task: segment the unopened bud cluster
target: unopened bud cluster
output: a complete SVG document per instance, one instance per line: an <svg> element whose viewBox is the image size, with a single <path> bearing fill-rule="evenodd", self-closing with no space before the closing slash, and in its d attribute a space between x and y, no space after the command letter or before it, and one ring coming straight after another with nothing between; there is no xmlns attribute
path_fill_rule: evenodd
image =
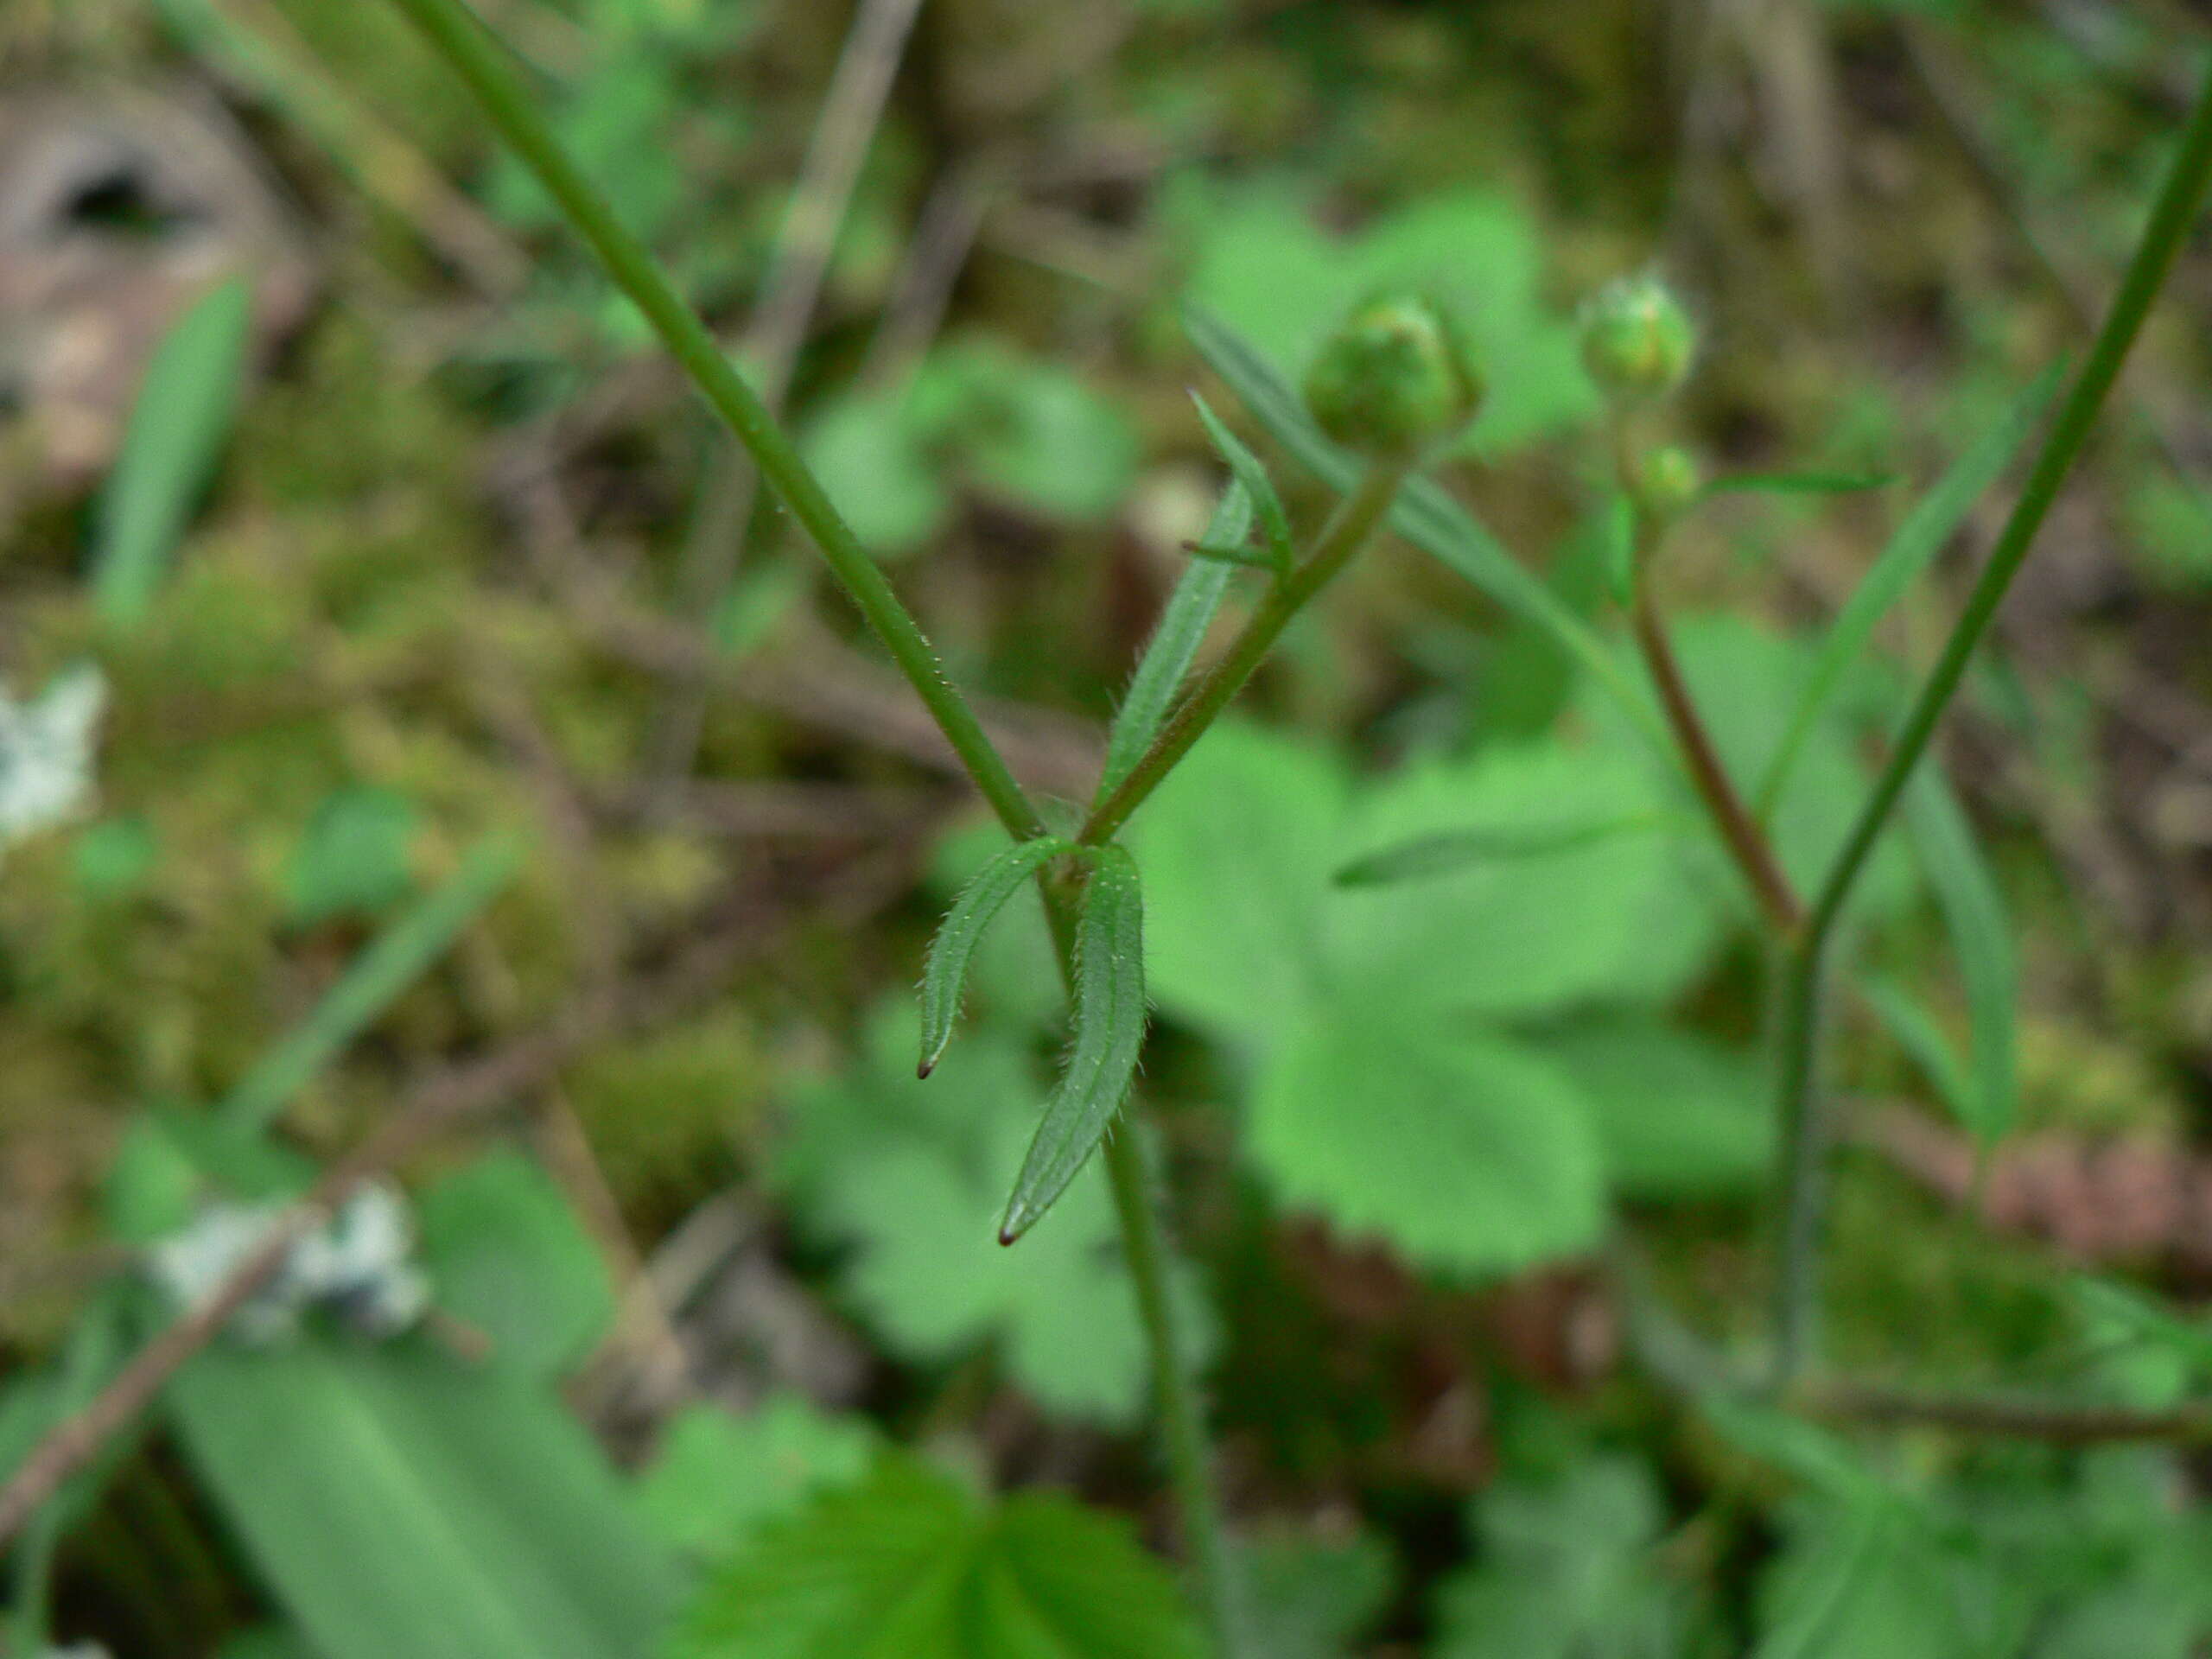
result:
<svg viewBox="0 0 2212 1659"><path fill-rule="evenodd" d="M1649 401L1676 391L1687 376L1695 353L1695 330L1685 309L1663 283L1650 276L1621 278L1600 291L1586 307L1581 323L1581 356L1587 372L1607 396L1633 401Z"/></svg>
<svg viewBox="0 0 2212 1659"><path fill-rule="evenodd" d="M1390 296L1362 304L1323 345L1306 377L1305 394L1316 422L1328 436L1348 448L1376 455L1407 455L1454 432L1472 417L1481 400L1484 385L1460 332L1445 313L1424 299Z"/></svg>

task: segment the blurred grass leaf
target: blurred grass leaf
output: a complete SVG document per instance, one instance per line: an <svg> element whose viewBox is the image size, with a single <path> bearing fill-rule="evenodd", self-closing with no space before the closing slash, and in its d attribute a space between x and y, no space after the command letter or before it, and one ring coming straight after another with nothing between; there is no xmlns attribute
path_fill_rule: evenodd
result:
<svg viewBox="0 0 2212 1659"><path fill-rule="evenodd" d="M241 1126L264 1129L322 1067L332 1061L445 953L459 933L506 888L521 865L523 848L515 837L494 834L472 847L451 877L397 918L365 948L300 1025L279 1042L241 1079L219 1109L226 1118Z"/></svg>
<svg viewBox="0 0 2212 1659"><path fill-rule="evenodd" d="M1966 991L1970 1020L1967 1091L1957 1103L1965 1126L1986 1145L2010 1130L2017 1111L2016 1010L2019 974L2012 925L2001 893L1976 842L1974 831L1948 784L1932 763L1924 764L1907 789L1904 804L1905 822L1946 922Z"/></svg>
<svg viewBox="0 0 2212 1659"><path fill-rule="evenodd" d="M311 1341L261 1352L219 1344L198 1355L175 1376L166 1399L184 1450L276 1601L327 1659L596 1659L648 1653L675 1591L673 1567L645 1536L596 1446L556 1401L503 1369L469 1369L413 1344L373 1348Z"/></svg>
<svg viewBox="0 0 2212 1659"><path fill-rule="evenodd" d="M1855 493L1883 487L1897 480L1893 474L1808 471L1730 474L1716 478L1703 485L1701 494L1708 496L1734 493L1764 493L1786 495Z"/></svg>
<svg viewBox="0 0 2212 1659"><path fill-rule="evenodd" d="M493 1362L531 1376L556 1377L581 1363L612 1327L616 1308L614 1287L604 1258L559 1187L535 1163L512 1152L493 1152L442 1176L418 1194L415 1209L423 1259L437 1308L491 1339Z"/></svg>
<svg viewBox="0 0 2212 1659"><path fill-rule="evenodd" d="M146 615L179 538L229 436L240 391L250 334L251 288L240 276L213 286L190 306L164 335L151 359L129 420L121 451L101 498L91 569L94 605L101 619L114 627L132 627Z"/></svg>
<svg viewBox="0 0 2212 1659"><path fill-rule="evenodd" d="M2008 407L2001 419L1969 448L1908 514L1836 618L1798 690L1782 737L1766 760L1753 794L1754 811L1763 819L1769 817L1787 788L1792 771L1847 670L1862 652L1881 618L1957 532L1975 504L1998 480L2046 411L2058 388L2063 365L2053 365Z"/></svg>
<svg viewBox="0 0 2212 1659"><path fill-rule="evenodd" d="M906 1455L886 1453L866 1484L820 1496L804 1512L743 1546L710 1577L670 1652L678 1659L1198 1659L1206 1651L1166 1568L1141 1550L1122 1522L1049 1491L1023 1492L994 1506Z"/></svg>
<svg viewBox="0 0 2212 1659"><path fill-rule="evenodd" d="M999 1232L1002 1244L1014 1242L1042 1217L1089 1161L1128 1095L1147 1031L1141 886L1137 864L1126 848L1111 842L1096 849L1083 894L1073 945L1073 1037L1060 1080L1046 1102L1037 1131L1009 1198Z"/></svg>
<svg viewBox="0 0 2212 1659"><path fill-rule="evenodd" d="M1574 850L1624 834L1656 828L1662 820L1648 812L1589 822L1450 830L1423 836L1367 855L1339 868L1333 877L1336 886L1353 887L1382 886L1453 874L1475 865Z"/></svg>
<svg viewBox="0 0 2212 1659"><path fill-rule="evenodd" d="M1935 1088L1941 1103L1961 1125L1974 1129L1980 1113L1974 1081L1948 1034L1927 1008L1901 985L1883 976L1870 975L1861 978L1860 994L1893 1039Z"/></svg>
<svg viewBox="0 0 2212 1659"><path fill-rule="evenodd" d="M1255 454L1219 418L1201 394L1193 390L1190 396L1211 443L1230 469L1235 482L1242 486L1251 510L1258 518L1271 559L1278 567L1287 569L1294 556L1294 539L1286 510L1267 470ZM1210 529L1204 539L1210 543L1241 543L1243 533L1226 534Z"/></svg>
<svg viewBox="0 0 2212 1659"><path fill-rule="evenodd" d="M1007 900L1052 859L1073 852L1073 843L1063 836L1045 836L1012 844L991 859L963 889L932 938L926 958L920 994L922 1029L917 1076L927 1077L950 1044L958 1019L968 970L978 944Z"/></svg>

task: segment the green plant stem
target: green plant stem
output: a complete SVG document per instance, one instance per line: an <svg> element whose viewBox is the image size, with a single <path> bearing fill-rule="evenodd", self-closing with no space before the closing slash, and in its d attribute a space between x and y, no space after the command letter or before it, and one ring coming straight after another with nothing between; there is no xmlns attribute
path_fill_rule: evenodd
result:
<svg viewBox="0 0 2212 1659"><path fill-rule="evenodd" d="M1692 782L1713 824L1756 899L1769 928L1780 939L1793 938L1802 922L1802 909L1770 841L1729 778L1682 675L1652 597L1643 560L1637 559L1631 615L1633 631Z"/></svg>
<svg viewBox="0 0 2212 1659"><path fill-rule="evenodd" d="M987 801L1010 833L1023 839L1045 833L1045 824L963 697L949 682L924 633L753 387L734 367L705 325L679 296L644 245L631 233L558 141L505 51L461 0L391 0L467 86L499 134L528 166L622 292L636 305L671 355L748 451L763 480L809 534L871 628L921 698Z"/></svg>
<svg viewBox="0 0 2212 1659"><path fill-rule="evenodd" d="M1094 809L1077 838L1095 846L1109 840L1203 735L1252 676L1292 619L1343 570L1385 518L1414 465L1411 457L1376 461L1325 524L1309 557L1273 586L1228 651L1189 695L1118 785Z"/></svg>
<svg viewBox="0 0 2212 1659"><path fill-rule="evenodd" d="M1241 1659L1246 1650L1238 1588L1202 1412L1200 1394L1189 1363L1187 1345L1179 1339L1168 1287L1169 1251L1149 1186L1141 1150L1134 1134L1109 1135L1102 1149L1123 1234L1125 1252L1139 1310L1151 1348L1161 1435L1181 1518L1185 1541L1221 1659Z"/></svg>
<svg viewBox="0 0 2212 1659"><path fill-rule="evenodd" d="M2116 295L1945 646L1917 695L1878 779L1823 883L1789 962L1782 1022L1781 1092L1785 1201L1775 1319L1777 1385L1787 1386L1808 1357L1817 1319L1821 1155L1827 1133L1815 1090L1820 1017L1829 942L1845 904L2073 465L2167 276L2212 180L2212 70L2208 72L2174 157Z"/></svg>

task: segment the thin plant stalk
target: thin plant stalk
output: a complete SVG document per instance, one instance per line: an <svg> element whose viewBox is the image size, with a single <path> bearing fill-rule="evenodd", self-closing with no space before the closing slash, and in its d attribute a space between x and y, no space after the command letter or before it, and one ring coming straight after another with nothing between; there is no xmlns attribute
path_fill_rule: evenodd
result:
<svg viewBox="0 0 2212 1659"><path fill-rule="evenodd" d="M2212 183L2212 71L2209 69L2174 157L2109 310L2036 457L2031 470L1939 658L1916 696L1883 770L1823 882L1787 963L1780 1027L1780 1110L1785 1194L1775 1317L1777 1386L1788 1386L1808 1358L1817 1320L1822 1151L1827 1132L1815 1088L1819 1032L1830 941L1853 889L2055 499L2078 457Z"/></svg>
<svg viewBox="0 0 2212 1659"><path fill-rule="evenodd" d="M681 367L748 451L763 480L809 534L871 628L925 703L990 806L1010 833L1025 839L1045 832L1044 823L964 699L950 683L924 633L759 395L734 366L707 327L678 295L648 249L626 228L558 140L502 47L461 0L391 0L467 86L493 126L532 172L621 291L634 303Z"/></svg>
<svg viewBox="0 0 2212 1659"><path fill-rule="evenodd" d="M1086 845L1107 842L1202 736L1253 675L1291 620L1342 570L1382 524L1414 464L1410 457L1374 461L1351 495L1344 497L1321 532L1310 556L1273 586L1230 648L1184 701L1120 784L1094 809L1077 837Z"/></svg>

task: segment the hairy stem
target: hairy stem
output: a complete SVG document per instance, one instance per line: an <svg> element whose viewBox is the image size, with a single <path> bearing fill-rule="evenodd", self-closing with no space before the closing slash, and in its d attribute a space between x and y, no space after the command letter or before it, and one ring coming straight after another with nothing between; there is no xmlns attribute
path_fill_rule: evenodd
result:
<svg viewBox="0 0 2212 1659"><path fill-rule="evenodd" d="M637 306L674 359L747 450L765 482L808 533L874 632L931 712L986 799L1012 835L1026 838L1044 833L1045 825L966 702L948 681L926 638L756 391L734 367L704 324L677 292L649 251L626 228L557 139L506 54L461 0L391 0L469 87L489 120L538 180L620 289Z"/></svg>
<svg viewBox="0 0 2212 1659"><path fill-rule="evenodd" d="M1817 1255L1821 1228L1821 1143L1826 1135L1816 1086L1818 1027L1830 935L1879 837L2084 443L2177 256L2212 180L2212 73L2209 71L2173 159L2113 302L1935 667L1916 696L1883 770L1824 881L1790 957L1784 991L1780 1105L1785 1196L1775 1319L1777 1385L1786 1385L1805 1363L1817 1313Z"/></svg>
<svg viewBox="0 0 2212 1659"><path fill-rule="evenodd" d="M1092 846L1108 842L1203 735L1252 676L1292 619L1341 572L1383 522L1414 465L1409 458L1376 461L1332 516L1308 557L1272 588L1230 648L1189 695L1119 785L1093 810L1078 837Z"/></svg>

